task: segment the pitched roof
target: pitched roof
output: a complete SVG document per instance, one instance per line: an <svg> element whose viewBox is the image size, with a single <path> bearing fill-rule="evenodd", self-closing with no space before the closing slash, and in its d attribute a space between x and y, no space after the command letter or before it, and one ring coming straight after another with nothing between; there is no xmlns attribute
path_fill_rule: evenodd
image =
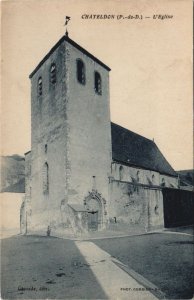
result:
<svg viewBox="0 0 194 300"><path fill-rule="evenodd" d="M87 212L87 211L84 205L72 203L68 203L69 206L74 210L78 212Z"/></svg>
<svg viewBox="0 0 194 300"><path fill-rule="evenodd" d="M180 184L184 186L194 186L194 170L192 169L190 170L182 170L176 172L178 173L180 180Z"/></svg>
<svg viewBox="0 0 194 300"><path fill-rule="evenodd" d="M134 166L159 172L166 175L177 176L176 172L174 170L162 154L154 142L142 136L111 122L112 146L112 159L125 164Z"/></svg>
<svg viewBox="0 0 194 300"><path fill-rule="evenodd" d="M111 69L101 61L93 55L79 45L71 39L66 35L62 37L51 49L40 62L37 66L29 76L29 78L32 78L33 76L41 66L48 58L60 45L63 41L67 41L68 43L72 45L83 53L85 54L99 64L107 70L110 71Z"/></svg>

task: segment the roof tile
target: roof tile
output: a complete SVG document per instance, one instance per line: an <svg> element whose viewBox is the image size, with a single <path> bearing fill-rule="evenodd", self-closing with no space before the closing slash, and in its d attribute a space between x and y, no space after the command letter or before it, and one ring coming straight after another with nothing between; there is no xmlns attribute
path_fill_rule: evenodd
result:
<svg viewBox="0 0 194 300"><path fill-rule="evenodd" d="M123 163L151 170L159 172L166 175L177 176L176 172L174 170L162 154L154 142L142 136L135 133L116 124L112 123L111 122L112 145L112 156L113 160Z"/></svg>

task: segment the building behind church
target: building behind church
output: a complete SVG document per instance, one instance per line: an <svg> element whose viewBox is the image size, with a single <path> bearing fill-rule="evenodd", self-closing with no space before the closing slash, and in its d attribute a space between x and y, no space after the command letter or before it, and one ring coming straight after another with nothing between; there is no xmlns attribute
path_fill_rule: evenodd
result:
<svg viewBox="0 0 194 300"><path fill-rule="evenodd" d="M65 35L58 42L41 61L30 75L31 83L31 150L25 154L25 174L26 178L25 187L25 200L21 209L21 232L45 231L48 226L57 231L72 232L76 234L85 234L89 231L111 229L116 230L133 226L139 227L142 232L163 227L164 223L162 189L165 187L178 188L178 178L176 173L164 157L154 142L110 121L109 76L110 68L98 59Z"/></svg>

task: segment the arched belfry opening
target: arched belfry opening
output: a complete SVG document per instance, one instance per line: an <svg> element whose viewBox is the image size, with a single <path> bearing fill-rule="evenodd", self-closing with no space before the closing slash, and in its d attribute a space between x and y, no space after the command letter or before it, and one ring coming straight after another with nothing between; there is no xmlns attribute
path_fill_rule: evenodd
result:
<svg viewBox="0 0 194 300"><path fill-rule="evenodd" d="M77 59L77 78L78 82L84 85L86 80L85 71L85 66L82 60L81 59Z"/></svg>
<svg viewBox="0 0 194 300"><path fill-rule="evenodd" d="M84 205L88 213L88 230L90 231L94 231L103 229L105 226L105 221L107 213L106 210L106 200L102 197L100 193L97 192L97 190L91 190L93 191L88 193L90 194L84 199Z"/></svg>

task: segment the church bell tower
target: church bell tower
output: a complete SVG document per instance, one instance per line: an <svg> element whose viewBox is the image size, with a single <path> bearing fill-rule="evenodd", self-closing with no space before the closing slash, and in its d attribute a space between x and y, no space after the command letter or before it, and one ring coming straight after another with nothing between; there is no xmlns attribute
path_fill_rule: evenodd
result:
<svg viewBox="0 0 194 300"><path fill-rule="evenodd" d="M108 221L109 192L108 188L111 164L111 140L109 94L109 67L76 43L66 33L41 61L30 75L31 83L31 105L32 113L31 126L32 134L31 141L32 145L31 156L31 188L32 228L44 228L48 226L59 227L66 223L73 227L77 226L84 230L89 230L92 222L96 224L94 229L99 230L105 228Z"/></svg>

